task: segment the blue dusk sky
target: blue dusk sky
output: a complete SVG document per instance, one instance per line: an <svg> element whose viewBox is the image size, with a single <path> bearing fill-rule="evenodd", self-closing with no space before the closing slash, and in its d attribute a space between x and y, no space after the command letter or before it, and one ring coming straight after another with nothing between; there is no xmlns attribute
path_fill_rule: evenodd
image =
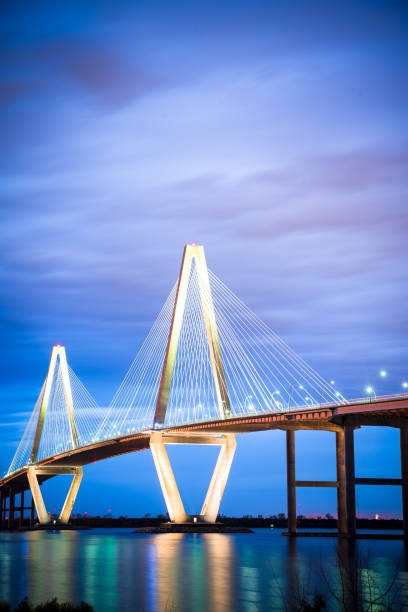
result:
<svg viewBox="0 0 408 612"><path fill-rule="evenodd" d="M205 246L209 267L253 310L327 380L333 379L345 397L361 397L369 384L379 393L401 393L408 378L407 308L408 10L405 1L255 1L14 2L5 0L0 7L1 352L0 423L0 469L6 472L46 374L53 344L65 344L70 365L101 406L108 405L176 279L184 244L195 241ZM277 431L239 436L237 453L221 509L229 514L286 512L285 433ZM74 511L136 515L166 510L149 450L88 466ZM399 477L399 431L363 428L356 432L357 475ZM212 449L176 448L170 452L189 510L197 512L215 459ZM334 433L302 432L297 434L298 478L334 479ZM400 489L358 488L358 512L400 515ZM335 491L302 489L298 497L298 511L304 514L335 512ZM45 485L48 505L59 505L67 482L61 477Z"/></svg>

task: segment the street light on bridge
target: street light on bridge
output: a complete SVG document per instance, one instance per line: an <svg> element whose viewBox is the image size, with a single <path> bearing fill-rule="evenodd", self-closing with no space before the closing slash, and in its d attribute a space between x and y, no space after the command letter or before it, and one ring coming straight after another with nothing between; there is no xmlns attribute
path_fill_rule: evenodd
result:
<svg viewBox="0 0 408 612"><path fill-rule="evenodd" d="M370 397L374 396L376 398L375 388L370 385L365 388L367 394L371 396Z"/></svg>

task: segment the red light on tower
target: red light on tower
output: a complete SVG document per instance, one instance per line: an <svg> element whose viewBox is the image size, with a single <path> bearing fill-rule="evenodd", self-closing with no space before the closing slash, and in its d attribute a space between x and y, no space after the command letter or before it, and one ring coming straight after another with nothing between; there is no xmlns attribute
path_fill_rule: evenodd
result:
<svg viewBox="0 0 408 612"><path fill-rule="evenodd" d="M197 244L196 242L192 242L191 245L192 246L194 247L198 245Z"/></svg>

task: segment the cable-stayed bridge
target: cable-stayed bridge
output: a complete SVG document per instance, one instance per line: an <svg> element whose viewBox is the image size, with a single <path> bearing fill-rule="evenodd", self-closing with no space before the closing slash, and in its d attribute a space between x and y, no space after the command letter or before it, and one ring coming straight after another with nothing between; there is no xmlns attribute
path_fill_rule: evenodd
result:
<svg viewBox="0 0 408 612"><path fill-rule="evenodd" d="M109 406L104 409L97 404L68 364L64 347L58 345L53 348L47 375L23 436L6 474L0 481L0 522L2 527L14 527L16 512L22 524L25 491L31 491L31 523L35 512L41 525L51 521L41 491L40 484L55 475L72 474L73 479L58 521L68 523L86 464L125 453L150 448L152 453L170 518L174 522L215 522L236 448L236 433L270 429L286 429L287 443L288 517L290 535L296 534L296 486L328 486L337 488L339 534L355 535L355 484L385 484L401 486L405 535L408 533L408 395L348 400L314 370L267 326L207 268L203 247L193 244L185 247L179 277L136 357ZM190 516L186 513L165 447L169 444L214 444L222 447L200 515ZM356 478L354 463L354 429L363 425L382 425L400 428L402 477L394 479ZM295 470L295 434L296 429L318 429L336 433L337 478L332 481L297 481ZM20 498L20 505L16 507L16 496Z"/></svg>

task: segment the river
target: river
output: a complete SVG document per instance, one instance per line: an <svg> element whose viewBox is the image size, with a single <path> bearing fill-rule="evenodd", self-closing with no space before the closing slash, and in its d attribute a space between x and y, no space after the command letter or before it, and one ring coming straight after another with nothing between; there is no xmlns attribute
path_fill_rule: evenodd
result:
<svg viewBox="0 0 408 612"><path fill-rule="evenodd" d="M233 611L257 612L265 610L294 610L303 593L311 597L316 590L325 596L332 610L342 609L337 600L342 600L347 608L352 609L355 585L365 598L371 592L381 595L391 586L387 599L393 598L392 609L408 610L408 565L406 548L402 541L373 541L361 540L353 544L336 538L307 538L287 539L279 529L257 529L254 534L169 534L141 535L132 533L132 529L96 529L87 531L35 532L0 532L0 599L15 604L27 595L35 604L56 596L61 601L85 601L93 605L96 612L124 612L137 610L150 612ZM377 606L372 611L383 609Z"/></svg>

